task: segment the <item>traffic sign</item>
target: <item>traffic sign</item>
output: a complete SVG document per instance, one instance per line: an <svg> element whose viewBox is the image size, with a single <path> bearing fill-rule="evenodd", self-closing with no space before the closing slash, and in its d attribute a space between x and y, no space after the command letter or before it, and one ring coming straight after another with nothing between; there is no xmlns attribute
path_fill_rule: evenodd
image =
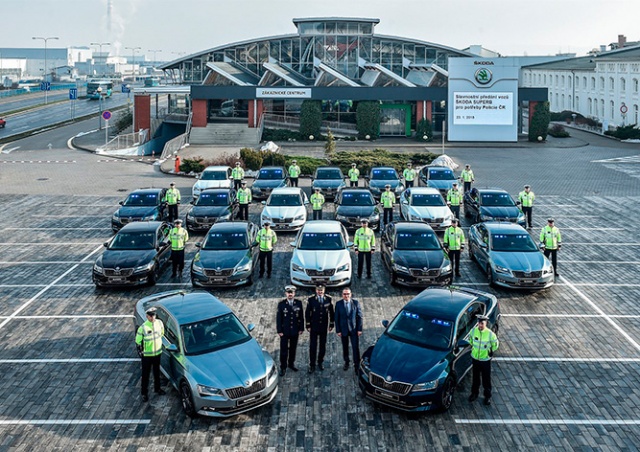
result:
<svg viewBox="0 0 640 452"><path fill-rule="evenodd" d="M77 88L70 88L69 91L69 99L72 100L76 100L77 98Z"/></svg>
<svg viewBox="0 0 640 452"><path fill-rule="evenodd" d="M40 86L40 90L43 91L49 91L51 87L51 83L47 81L43 82L41 82Z"/></svg>
<svg viewBox="0 0 640 452"><path fill-rule="evenodd" d="M130 89L128 85L126 84L122 84L121 87L121 92L124 93L130 93Z"/></svg>
<svg viewBox="0 0 640 452"><path fill-rule="evenodd" d="M623 102L620 108L620 112L623 114L626 114L628 112L628 108Z"/></svg>
<svg viewBox="0 0 640 452"><path fill-rule="evenodd" d="M109 111L107 110L102 113L102 118L106 121L107 121L112 117L112 113Z"/></svg>

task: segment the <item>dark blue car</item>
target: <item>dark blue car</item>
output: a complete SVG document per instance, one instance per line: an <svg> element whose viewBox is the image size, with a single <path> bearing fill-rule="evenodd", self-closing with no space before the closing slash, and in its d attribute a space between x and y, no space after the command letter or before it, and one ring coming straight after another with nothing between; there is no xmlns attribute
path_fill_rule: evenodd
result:
<svg viewBox="0 0 640 452"><path fill-rule="evenodd" d="M471 368L471 348L468 340L470 331L477 323L476 315L489 315L489 326L497 333L500 315L498 301L492 294L465 288L438 288L432 287L423 291L407 304L391 322L382 321L386 329L374 345L363 354L358 373L359 385L365 396L377 403L410 412L420 412L438 409L445 411L451 406L456 387Z"/></svg>
<svg viewBox="0 0 640 452"><path fill-rule="evenodd" d="M166 219L168 215L168 211L166 204L163 200L165 195L166 189L160 188L137 189L130 193L125 200L118 203L122 206L112 215L111 223L113 231L116 232L122 228L125 224L138 221L161 221Z"/></svg>

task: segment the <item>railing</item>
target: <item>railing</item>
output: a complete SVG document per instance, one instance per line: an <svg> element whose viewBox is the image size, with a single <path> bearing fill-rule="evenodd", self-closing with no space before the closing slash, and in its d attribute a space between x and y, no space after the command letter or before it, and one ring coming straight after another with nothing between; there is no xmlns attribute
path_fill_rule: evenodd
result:
<svg viewBox="0 0 640 452"><path fill-rule="evenodd" d="M190 142L190 134L192 126L192 121L193 113L191 112L189 112L185 129L186 140L186 144Z"/></svg>
<svg viewBox="0 0 640 452"><path fill-rule="evenodd" d="M177 153L180 150L187 144L188 140L188 134L184 133L168 141L165 145L162 152L161 157L162 160L166 159Z"/></svg>
<svg viewBox="0 0 640 452"><path fill-rule="evenodd" d="M133 148L144 144L148 138L148 130L145 129L140 131L122 135L119 135L115 137L103 146L101 146L96 149L96 153L107 153L112 151Z"/></svg>
<svg viewBox="0 0 640 452"><path fill-rule="evenodd" d="M39 86L32 86L34 87L29 87L13 89L0 90L0 98L17 96L21 95L30 94L35 94L42 93ZM77 85L74 83L70 83L68 84L50 85L50 91L67 90L71 88L78 88L78 96L84 95L79 91L86 88L86 84Z"/></svg>

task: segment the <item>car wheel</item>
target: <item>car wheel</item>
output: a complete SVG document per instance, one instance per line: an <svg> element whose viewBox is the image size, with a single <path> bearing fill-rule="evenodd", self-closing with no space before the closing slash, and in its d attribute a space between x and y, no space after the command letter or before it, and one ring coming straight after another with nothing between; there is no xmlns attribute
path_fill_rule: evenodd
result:
<svg viewBox="0 0 640 452"><path fill-rule="evenodd" d="M157 264L149 275L148 280L148 285L151 286L155 286L156 283L159 278L160 274L160 270L158 265Z"/></svg>
<svg viewBox="0 0 640 452"><path fill-rule="evenodd" d="M492 270L490 266L488 266L486 270L487 272L487 277L488 285L491 287L495 287L495 282L493 276Z"/></svg>
<svg viewBox="0 0 640 452"><path fill-rule="evenodd" d="M247 286L251 286L253 283L253 273L251 273L247 280L246 285Z"/></svg>
<svg viewBox="0 0 640 452"><path fill-rule="evenodd" d="M445 380L441 393L440 400L440 409L442 412L447 411L451 407L453 400L455 389L455 385L451 376Z"/></svg>
<svg viewBox="0 0 640 452"><path fill-rule="evenodd" d="M390 270L389 273L390 284L393 286L397 285L397 277L393 270Z"/></svg>
<svg viewBox="0 0 640 452"><path fill-rule="evenodd" d="M470 243L469 246L469 257L471 261L476 261L476 259L475 255L473 251L473 247Z"/></svg>
<svg viewBox="0 0 640 452"><path fill-rule="evenodd" d="M497 323L493 325L491 329L494 333L494 334L498 335L499 329L499 327Z"/></svg>
<svg viewBox="0 0 640 452"><path fill-rule="evenodd" d="M190 388L186 382L182 382L180 386L180 392L181 400L184 412L190 417L195 417L197 413L196 412Z"/></svg>

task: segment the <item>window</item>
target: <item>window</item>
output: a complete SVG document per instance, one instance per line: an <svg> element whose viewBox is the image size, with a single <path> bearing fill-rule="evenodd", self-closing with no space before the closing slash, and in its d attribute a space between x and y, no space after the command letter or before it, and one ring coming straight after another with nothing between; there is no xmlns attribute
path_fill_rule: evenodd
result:
<svg viewBox="0 0 640 452"><path fill-rule="evenodd" d="M634 116L633 123L635 123L637 126L639 123L639 108L637 104L633 106L633 118Z"/></svg>
<svg viewBox="0 0 640 452"><path fill-rule="evenodd" d="M626 79L622 78L620 80L620 90L621 92L625 92L626 90Z"/></svg>
<svg viewBox="0 0 640 452"><path fill-rule="evenodd" d="M596 81L595 77L592 77L591 80L591 89L594 90L596 89Z"/></svg>
<svg viewBox="0 0 640 452"><path fill-rule="evenodd" d="M587 87L587 77L585 77L587 76L583 77L583 89L585 89L586 91Z"/></svg>
<svg viewBox="0 0 640 452"><path fill-rule="evenodd" d="M590 98L588 98L588 113L589 115L593 115L593 110L592 99Z"/></svg>
<svg viewBox="0 0 640 452"><path fill-rule="evenodd" d="M610 117L612 120L615 116L615 108L614 101L610 101Z"/></svg>
<svg viewBox="0 0 640 452"><path fill-rule="evenodd" d="M563 74L561 77L561 86L564 87L565 85L565 77Z"/></svg>
<svg viewBox="0 0 640 452"><path fill-rule="evenodd" d="M600 77L600 90L604 90L605 86L605 81L604 77Z"/></svg>
<svg viewBox="0 0 640 452"><path fill-rule="evenodd" d="M604 99L601 99L600 104L600 108L602 116L603 118L605 115L605 103Z"/></svg>
<svg viewBox="0 0 640 452"><path fill-rule="evenodd" d="M633 92L634 94L638 94L639 90L639 80L637 79L633 79Z"/></svg>

